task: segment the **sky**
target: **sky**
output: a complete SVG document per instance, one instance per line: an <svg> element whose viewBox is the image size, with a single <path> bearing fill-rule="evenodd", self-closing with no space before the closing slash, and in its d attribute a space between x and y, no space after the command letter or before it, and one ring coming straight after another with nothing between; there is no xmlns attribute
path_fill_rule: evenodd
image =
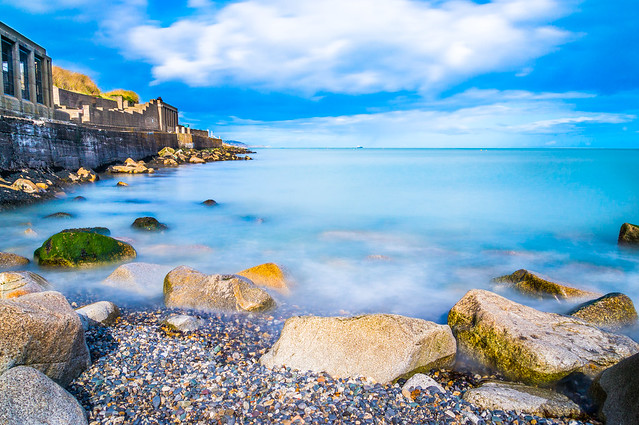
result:
<svg viewBox="0 0 639 425"><path fill-rule="evenodd" d="M177 0L0 0L0 20L46 48L55 65L90 75L103 91L119 88L135 90L145 101L159 96L180 110L180 123L211 130L219 137L259 146L288 147L354 147L517 148L540 147L639 148L639 3L635 0L297 0L245 0L241 1Z"/></svg>

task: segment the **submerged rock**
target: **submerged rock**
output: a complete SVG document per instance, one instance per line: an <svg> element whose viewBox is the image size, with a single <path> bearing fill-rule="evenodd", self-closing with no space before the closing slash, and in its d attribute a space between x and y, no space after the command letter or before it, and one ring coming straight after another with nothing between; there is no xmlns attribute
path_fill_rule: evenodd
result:
<svg viewBox="0 0 639 425"><path fill-rule="evenodd" d="M362 375L381 383L388 383L401 377L436 368L451 366L455 359L456 345L450 327L419 319L387 314L374 314L347 318L339 317L321 317L311 316L290 318L286 321L280 337L273 347L260 359L261 364L268 367L284 366L301 370L310 370L316 372L326 372L336 377L351 377Z"/></svg>
<svg viewBox="0 0 639 425"><path fill-rule="evenodd" d="M286 294L290 291L290 285L283 271L277 264L271 263L265 263L239 272L237 275L245 277L255 284L259 286L275 289Z"/></svg>
<svg viewBox="0 0 639 425"><path fill-rule="evenodd" d="M493 282L507 284L522 293L526 295L544 298L566 299L579 298L598 298L601 294L595 293L574 288L548 280L547 278L537 273L523 269L520 269L512 274L495 278Z"/></svg>
<svg viewBox="0 0 639 425"><path fill-rule="evenodd" d="M212 199L208 199L204 201L203 200L202 204L208 206L215 206L219 204L214 200Z"/></svg>
<svg viewBox="0 0 639 425"><path fill-rule="evenodd" d="M0 252L0 270L6 270L12 268L20 267L29 264L30 260L26 258L16 254L4 252Z"/></svg>
<svg viewBox="0 0 639 425"><path fill-rule="evenodd" d="M598 415L606 424L625 425L636 425L639 421L639 353L629 358L624 360L604 371L595 379L591 387L590 392L598 406Z"/></svg>
<svg viewBox="0 0 639 425"><path fill-rule="evenodd" d="M117 182L116 186L121 187L125 187L130 186L127 183L120 181L118 182Z"/></svg>
<svg viewBox="0 0 639 425"><path fill-rule="evenodd" d="M639 246L639 226L632 224L628 223L624 223L621 227L618 239L618 245L625 246Z"/></svg>
<svg viewBox="0 0 639 425"><path fill-rule="evenodd" d="M166 307L187 308L215 311L235 311L258 312L266 311L275 307L275 301L268 293L243 279L233 275L206 275L186 266L181 266L174 269L165 277L163 290Z"/></svg>
<svg viewBox="0 0 639 425"><path fill-rule="evenodd" d="M153 217L139 217L132 223L131 227L139 230L150 231L163 231L168 229L167 225L159 222L158 220Z"/></svg>
<svg viewBox="0 0 639 425"><path fill-rule="evenodd" d="M583 417L584 413L577 404L564 395L547 389L532 387L520 384L501 382L488 382L477 388L470 389L464 394L463 399L483 409L511 411L551 418L565 417L578 418Z"/></svg>
<svg viewBox="0 0 639 425"><path fill-rule="evenodd" d="M115 323L121 315L119 308L114 303L107 301L101 301L99 302L93 303L75 310L78 315L79 315L85 330L100 325L109 326Z"/></svg>
<svg viewBox="0 0 639 425"><path fill-rule="evenodd" d="M129 291L148 296L160 296L163 292L163 284L165 276L173 269L169 266L139 262L135 262L121 265L117 268L102 282L104 285Z"/></svg>
<svg viewBox="0 0 639 425"><path fill-rule="evenodd" d="M24 295L10 300L0 300L0 373L19 365L30 366L39 370L61 385L66 386L90 365L90 358L81 321L62 294L55 292L43 292Z"/></svg>
<svg viewBox="0 0 639 425"><path fill-rule="evenodd" d="M43 277L35 273L27 271L18 271L14 272L4 272L0 273L0 299L9 299L32 293L43 292L52 289L51 284Z"/></svg>
<svg viewBox="0 0 639 425"><path fill-rule="evenodd" d="M471 290L450 310L448 322L457 340L459 352L483 365L498 371L509 379L531 384L551 384L574 372L580 372L592 377L602 370L639 351L639 345L628 337L604 331L579 319L539 311L517 303L485 290Z"/></svg>
<svg viewBox="0 0 639 425"><path fill-rule="evenodd" d="M64 212L55 212L57 213L50 214L44 217L45 218L57 218L68 219L73 217L72 214Z"/></svg>
<svg viewBox="0 0 639 425"><path fill-rule="evenodd" d="M0 423L7 425L86 425L87 421L85 412L82 407L72 395L41 372L31 367L18 366L7 371L0 376Z"/></svg>
<svg viewBox="0 0 639 425"><path fill-rule="evenodd" d="M33 253L39 264L44 266L65 267L93 266L108 263L122 261L135 258L137 254L134 248L127 243L97 233L81 232L61 232L52 236L39 248Z"/></svg>
<svg viewBox="0 0 639 425"><path fill-rule="evenodd" d="M612 329L619 329L623 327L636 324L638 316L632 301L628 296L620 293L610 293L597 299L585 303L577 307L568 313L570 316L578 318L594 324L600 327Z"/></svg>

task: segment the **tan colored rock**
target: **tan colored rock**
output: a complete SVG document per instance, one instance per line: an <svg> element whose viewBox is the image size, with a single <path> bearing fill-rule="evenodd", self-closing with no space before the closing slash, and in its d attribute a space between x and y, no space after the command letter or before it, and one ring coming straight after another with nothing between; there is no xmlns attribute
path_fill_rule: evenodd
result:
<svg viewBox="0 0 639 425"><path fill-rule="evenodd" d="M160 296L163 292L163 284L165 276L171 271L171 267L162 265L139 262L135 262L122 265L115 269L102 283L107 286L117 288L147 296Z"/></svg>
<svg viewBox="0 0 639 425"><path fill-rule="evenodd" d="M582 304L568 313L570 316L578 318L600 327L615 330L637 323L638 316L632 300L626 295L619 293L611 293L599 298Z"/></svg>
<svg viewBox="0 0 639 425"><path fill-rule="evenodd" d="M78 315L79 315L85 330L99 325L108 326L113 325L121 315L119 308L113 303L109 301L102 301L94 303L82 307L75 310Z"/></svg>
<svg viewBox="0 0 639 425"><path fill-rule="evenodd" d="M125 187L130 186L127 183L120 181L115 185L121 187Z"/></svg>
<svg viewBox="0 0 639 425"><path fill-rule="evenodd" d="M402 393L407 399L412 400L414 399L414 391L417 389L425 390L429 390L431 393L435 392L439 392L442 394L446 394L446 390L438 383L433 379L426 375L421 373L417 373L410 378L402 387Z"/></svg>
<svg viewBox="0 0 639 425"><path fill-rule="evenodd" d="M239 272L237 275L245 277L256 285L275 289L283 293L290 293L290 283L282 269L277 265L273 263L265 263Z"/></svg>
<svg viewBox="0 0 639 425"><path fill-rule="evenodd" d="M191 156L191 158L189 160L190 163L197 164L202 164L206 162L206 161L201 158L200 158L196 156Z"/></svg>
<svg viewBox="0 0 639 425"><path fill-rule="evenodd" d="M72 395L41 372L31 367L17 366L7 371L0 376L0 423L7 425L86 425L87 421L84 409Z"/></svg>
<svg viewBox="0 0 639 425"><path fill-rule="evenodd" d="M0 270L4 270L17 267L24 266L30 263L30 260L22 256L12 253L0 252Z"/></svg>
<svg viewBox="0 0 639 425"><path fill-rule="evenodd" d="M26 193L38 193L42 191L35 183L26 179L20 178L15 181L12 185L16 190L22 191Z"/></svg>
<svg viewBox="0 0 639 425"><path fill-rule="evenodd" d="M588 299L599 298L601 294L596 293L575 288L562 284L554 282L541 274L523 269L520 269L512 274L495 278L494 282L508 285L526 295L542 298L554 298L560 300L581 298Z"/></svg>
<svg viewBox="0 0 639 425"><path fill-rule="evenodd" d="M165 166L169 166L173 167L178 166L178 162L171 158L170 158L163 160L163 163Z"/></svg>
<svg viewBox="0 0 639 425"><path fill-rule="evenodd" d="M592 377L604 369L639 351L639 345L628 337L604 331L579 319L543 312L514 302L491 292L483 290L471 290L450 310L448 322L457 340L459 353L483 365L498 371L509 379L535 385L551 384L574 372L580 372Z"/></svg>
<svg viewBox="0 0 639 425"><path fill-rule="evenodd" d="M483 409L521 412L521 413L551 418L568 417L578 419L585 415L578 405L562 394L546 389L527 386L520 384L501 382L488 382L477 388L470 389L464 394L463 399L472 404Z"/></svg>
<svg viewBox="0 0 639 425"><path fill-rule="evenodd" d="M624 223L621 227L618 239L618 245L623 246L639 246L639 226L632 224L628 223Z"/></svg>
<svg viewBox="0 0 639 425"><path fill-rule="evenodd" d="M76 173L82 182L83 181L94 182L99 179L98 178L97 174L92 170L87 169L83 167L81 167Z"/></svg>
<svg viewBox="0 0 639 425"><path fill-rule="evenodd" d="M46 191L49 187L50 186L46 183L41 182L37 182L36 185L39 188L44 191Z"/></svg>
<svg viewBox="0 0 639 425"><path fill-rule="evenodd" d="M339 317L323 317L309 316L288 318L277 342L259 361L266 367L286 366L294 369L326 372L336 377L351 377L362 375L381 383L388 383L402 377L436 368L451 366L455 359L456 345L449 327L419 319L387 314L375 314L347 318Z"/></svg>
<svg viewBox="0 0 639 425"><path fill-rule="evenodd" d="M170 330L182 332L192 332L197 330L204 324L204 320L198 318L193 316L185 315L172 315L166 319L162 322L164 326Z"/></svg>
<svg viewBox="0 0 639 425"><path fill-rule="evenodd" d="M19 297L27 294L47 291L52 289L51 284L43 277L35 273L27 271L17 271L15 272L4 272L0 273L0 299L7 299Z"/></svg>
<svg viewBox="0 0 639 425"><path fill-rule="evenodd" d="M175 149L174 149L170 147L165 147L159 151L158 154L161 157L171 156L175 154Z"/></svg>
<svg viewBox="0 0 639 425"><path fill-rule="evenodd" d="M211 311L237 311L260 312L275 308L275 302L268 293L243 279L233 275L206 275L186 266L180 266L169 272L165 278L163 286L165 305L170 308L190 308Z"/></svg>
<svg viewBox="0 0 639 425"><path fill-rule="evenodd" d="M62 294L55 292L39 292L8 300L0 300L0 373L19 365L30 366L39 370L61 385L66 386L90 365L90 358L81 321Z"/></svg>

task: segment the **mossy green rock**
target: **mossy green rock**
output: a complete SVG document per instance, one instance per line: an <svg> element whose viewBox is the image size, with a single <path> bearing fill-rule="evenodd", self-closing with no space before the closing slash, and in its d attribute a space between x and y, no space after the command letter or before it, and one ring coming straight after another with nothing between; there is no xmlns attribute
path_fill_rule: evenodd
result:
<svg viewBox="0 0 639 425"><path fill-rule="evenodd" d="M639 226L632 224L628 223L624 223L621 227L618 239L618 245L625 246L632 246L639 247Z"/></svg>
<svg viewBox="0 0 639 425"><path fill-rule="evenodd" d="M62 231L67 233L80 232L95 233L100 234L106 236L110 236L111 233L109 229L105 227L90 227L88 228L80 228L66 229Z"/></svg>
<svg viewBox="0 0 639 425"><path fill-rule="evenodd" d="M39 248L34 252L34 256L40 265L58 267L70 267L93 266L108 263L123 261L137 257L135 249L127 243L100 234L80 231L82 232L61 232L52 236Z"/></svg>
<svg viewBox="0 0 639 425"><path fill-rule="evenodd" d="M623 359L639 352L639 344L627 337L602 330L579 319L543 312L514 302L491 292L483 290L471 290L450 310L448 322L457 340L459 354L499 372L509 379L535 385L550 385L575 371L592 377Z"/></svg>
<svg viewBox="0 0 639 425"><path fill-rule="evenodd" d="M582 290L558 283L552 281L538 273L523 269L520 269L513 273L493 279L495 283L505 284L526 295L541 298L554 298L559 300L577 298L598 298L600 294Z"/></svg>
<svg viewBox="0 0 639 425"><path fill-rule="evenodd" d="M626 295L619 293L611 293L602 297L585 303L575 308L568 314L573 317L576 317L604 328L617 329L637 323L638 316L632 300Z"/></svg>
<svg viewBox="0 0 639 425"><path fill-rule="evenodd" d="M132 223L131 227L139 230L148 231L163 231L168 229L168 226L164 224L159 222L158 220L153 217L139 217Z"/></svg>

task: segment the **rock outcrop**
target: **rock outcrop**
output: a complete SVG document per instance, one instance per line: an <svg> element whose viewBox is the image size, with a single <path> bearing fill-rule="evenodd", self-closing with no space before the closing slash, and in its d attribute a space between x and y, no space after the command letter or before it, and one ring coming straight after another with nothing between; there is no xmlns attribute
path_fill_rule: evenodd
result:
<svg viewBox="0 0 639 425"><path fill-rule="evenodd" d="M7 425L86 425L87 421L84 409L72 395L45 375L31 367L17 366L3 373L0 377L0 423Z"/></svg>
<svg viewBox="0 0 639 425"><path fill-rule="evenodd" d="M189 308L212 311L231 311L262 312L275 307L275 301L268 293L242 278L232 275L206 275L186 266L181 266L174 269L165 277L163 290L166 307Z"/></svg>
<svg viewBox="0 0 639 425"><path fill-rule="evenodd" d="M0 373L19 365L30 366L39 370L61 385L66 386L90 365L90 358L81 321L64 296L57 292L42 292L22 296L11 300L0 300Z"/></svg>
<svg viewBox="0 0 639 425"><path fill-rule="evenodd" d="M35 273L27 271L16 271L14 272L4 272L0 273L0 299L8 299L17 297L31 293L44 292L52 289L51 284L43 277Z"/></svg>
<svg viewBox="0 0 639 425"><path fill-rule="evenodd" d="M127 158L123 165L116 165L108 167L108 172L113 173L125 173L132 174L151 173L155 172L153 168L148 168L144 162L145 161L140 161L136 162L131 158Z"/></svg>
<svg viewBox="0 0 639 425"><path fill-rule="evenodd" d="M279 266L273 263L265 263L239 272L237 275L245 277L250 280L256 285L278 290L279 292L286 293L290 293L290 285L289 281L286 277L285 274Z"/></svg>
<svg viewBox="0 0 639 425"><path fill-rule="evenodd" d="M494 279L494 282L507 285L515 289L524 294L540 298L553 298L561 300L565 299L584 298L598 298L601 294L586 291L551 281L546 277L534 272L523 269L520 269L510 275L502 276Z"/></svg>
<svg viewBox="0 0 639 425"><path fill-rule="evenodd" d="M577 307L568 313L570 316L578 318L603 328L614 329L618 329L635 324L637 321L638 316L632 300L626 295L619 293L611 293L597 299L585 303Z"/></svg>
<svg viewBox="0 0 639 425"><path fill-rule="evenodd" d="M578 405L564 395L547 389L527 386L519 384L500 382L488 382L477 388L470 389L462 396L465 400L483 409L513 411L544 417L557 418L562 417L579 418L585 415Z"/></svg>
<svg viewBox="0 0 639 425"><path fill-rule="evenodd" d="M628 223L624 223L621 227L620 232L618 238L618 245L623 246L639 246L639 226L632 224Z"/></svg>
<svg viewBox="0 0 639 425"><path fill-rule="evenodd" d="M135 249L127 243L97 233L81 232L60 232L47 239L42 246L35 251L34 255L39 264L43 266L62 267L70 267L91 266L128 260L137 257Z"/></svg>
<svg viewBox="0 0 639 425"><path fill-rule="evenodd" d="M152 217L140 217L135 219L131 226L132 227L138 230L149 231L163 231L168 229L167 225L159 222L156 218Z"/></svg>
<svg viewBox="0 0 639 425"><path fill-rule="evenodd" d="M604 331L579 319L539 311L517 303L485 290L471 290L450 310L448 322L457 340L459 353L500 372L509 379L530 384L551 384L574 372L580 372L591 377L610 366L639 351L639 345L628 337Z"/></svg>
<svg viewBox="0 0 639 425"><path fill-rule="evenodd" d="M24 266L29 264L30 260L26 258L16 254L4 252L0 252L0 270L6 270L10 269Z"/></svg>
<svg viewBox="0 0 639 425"><path fill-rule="evenodd" d="M455 341L448 326L413 318L386 314L374 314L347 318L339 317L322 317L310 316L289 318L285 323L279 339L269 351L261 357L260 363L268 367L285 366L297 369L328 373L336 377L350 377L361 375L371 378L380 383L389 383L401 377L407 377L415 373L437 368L451 366L455 358L456 348Z"/></svg>
<svg viewBox="0 0 639 425"><path fill-rule="evenodd" d="M173 269L169 266L139 262L134 262L121 265L112 272L102 283L104 285L137 293L146 296L159 296L163 294L163 284L165 276Z"/></svg>
<svg viewBox="0 0 639 425"><path fill-rule="evenodd" d="M598 412L599 416L606 424L625 425L634 425L639 424L639 353L629 358L624 360L604 371L594 380L590 390L593 397L598 406Z"/></svg>

